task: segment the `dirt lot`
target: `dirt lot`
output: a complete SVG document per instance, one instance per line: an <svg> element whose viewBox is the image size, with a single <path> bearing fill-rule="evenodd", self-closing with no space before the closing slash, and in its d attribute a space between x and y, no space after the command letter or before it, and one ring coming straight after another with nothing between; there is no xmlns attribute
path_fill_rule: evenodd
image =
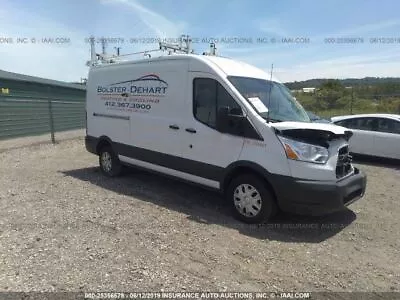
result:
<svg viewBox="0 0 400 300"><path fill-rule="evenodd" d="M157 290L170 291L325 291L400 291L400 167L365 164L358 165L368 174L368 190L364 198L350 206L350 210L323 218L305 218L281 214L269 224L254 226L239 223L231 218L228 206L214 193L143 172L134 171L121 178L109 179L102 176L97 168L97 157L86 152L80 138L55 145L44 145L10 150L0 153L0 291L96 291L100 290L135 291Z"/></svg>

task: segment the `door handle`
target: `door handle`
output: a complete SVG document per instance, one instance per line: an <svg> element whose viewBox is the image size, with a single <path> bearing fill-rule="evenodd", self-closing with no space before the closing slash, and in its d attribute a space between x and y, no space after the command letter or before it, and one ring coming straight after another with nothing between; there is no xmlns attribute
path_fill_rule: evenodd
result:
<svg viewBox="0 0 400 300"><path fill-rule="evenodd" d="M175 125L169 125L169 128L175 130L179 130L179 126Z"/></svg>
<svg viewBox="0 0 400 300"><path fill-rule="evenodd" d="M192 133L196 133L196 130L192 128L186 128L185 130L188 132Z"/></svg>

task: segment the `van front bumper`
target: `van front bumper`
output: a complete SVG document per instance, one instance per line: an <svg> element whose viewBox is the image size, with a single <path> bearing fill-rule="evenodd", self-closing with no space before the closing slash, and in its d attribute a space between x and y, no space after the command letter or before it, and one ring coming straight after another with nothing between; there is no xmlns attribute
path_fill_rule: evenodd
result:
<svg viewBox="0 0 400 300"><path fill-rule="evenodd" d="M278 180L276 192L279 206L283 211L298 214L305 215L320 216L342 210L347 206L359 199L364 195L366 188L367 176L358 169L354 167L354 173L350 176L336 182L318 181L310 181L286 177L282 180Z"/></svg>

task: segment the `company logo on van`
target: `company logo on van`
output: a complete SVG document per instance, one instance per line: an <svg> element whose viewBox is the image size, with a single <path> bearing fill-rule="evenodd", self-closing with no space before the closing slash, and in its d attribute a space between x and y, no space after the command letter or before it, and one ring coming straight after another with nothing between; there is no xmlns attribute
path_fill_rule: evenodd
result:
<svg viewBox="0 0 400 300"><path fill-rule="evenodd" d="M153 74L149 74L138 78L120 82L115 83L105 86L98 86L97 89L98 94L122 94L141 95L145 96L150 95L154 96L158 95L162 95L166 93L168 87L168 83L160 78L158 75Z"/></svg>

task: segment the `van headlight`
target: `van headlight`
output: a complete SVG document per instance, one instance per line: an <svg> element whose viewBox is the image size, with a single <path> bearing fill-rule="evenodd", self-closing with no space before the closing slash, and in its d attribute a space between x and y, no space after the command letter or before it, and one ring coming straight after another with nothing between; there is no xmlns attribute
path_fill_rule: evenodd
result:
<svg viewBox="0 0 400 300"><path fill-rule="evenodd" d="M324 147L310 144L301 142L283 137L278 135L278 136L285 150L286 154L289 159L302 161L316 163L321 164L325 164L329 158L329 154L328 150Z"/></svg>

